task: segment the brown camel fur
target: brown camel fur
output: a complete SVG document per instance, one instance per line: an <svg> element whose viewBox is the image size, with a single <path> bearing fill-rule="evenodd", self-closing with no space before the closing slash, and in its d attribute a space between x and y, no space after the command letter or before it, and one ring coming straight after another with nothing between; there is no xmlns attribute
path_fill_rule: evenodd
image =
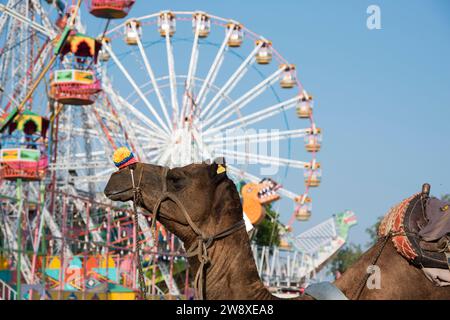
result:
<svg viewBox="0 0 450 320"><path fill-rule="evenodd" d="M175 194L185 207L193 222L207 235L213 235L222 231L243 219L240 197L233 182L227 177L226 172L217 174L218 164L195 164L169 170L166 179L168 192ZM211 262L206 271L205 299L234 299L257 300L277 299L265 287L259 277L246 230L242 229L222 239L216 240L208 250ZM450 299L450 288L438 288L428 281L421 271L411 265L395 251L391 241L387 242L376 264L381 268L381 289L372 289L364 288L358 299ZM144 196L140 205L151 213L154 205L162 193L162 167L154 165L138 163L113 173L105 189L105 195L112 200L125 202L133 199L133 189L130 169L134 169L135 179L142 173L140 187ZM180 208L171 200L166 200L161 205L157 219L170 231L183 241L185 248L189 248L196 239L196 235L181 212ZM366 277L366 270L373 260L381 244L380 242L370 249L350 268L335 283L349 299L356 299L356 293ZM200 265L196 257L191 257L188 261L195 275ZM299 299L311 299L306 296Z"/></svg>

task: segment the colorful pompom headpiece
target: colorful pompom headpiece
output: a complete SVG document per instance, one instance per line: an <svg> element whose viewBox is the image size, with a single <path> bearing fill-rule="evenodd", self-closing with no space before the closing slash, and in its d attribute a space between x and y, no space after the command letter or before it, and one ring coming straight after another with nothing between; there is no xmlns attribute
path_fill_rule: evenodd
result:
<svg viewBox="0 0 450 320"><path fill-rule="evenodd" d="M137 163L137 161L134 156L132 152L126 147L121 147L117 149L116 149L113 155L113 161L117 168L121 169L132 164Z"/></svg>

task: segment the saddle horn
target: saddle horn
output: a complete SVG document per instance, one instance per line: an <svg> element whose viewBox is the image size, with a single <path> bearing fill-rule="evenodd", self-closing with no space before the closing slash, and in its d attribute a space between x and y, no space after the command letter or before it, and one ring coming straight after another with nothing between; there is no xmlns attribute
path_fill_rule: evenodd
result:
<svg viewBox="0 0 450 320"><path fill-rule="evenodd" d="M429 197L430 193L431 185L427 183L424 183L422 186L422 195L428 197Z"/></svg>

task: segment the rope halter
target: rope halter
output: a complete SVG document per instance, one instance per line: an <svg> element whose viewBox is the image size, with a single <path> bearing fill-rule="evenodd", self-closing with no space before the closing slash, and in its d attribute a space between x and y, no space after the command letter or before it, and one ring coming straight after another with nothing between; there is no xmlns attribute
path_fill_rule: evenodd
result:
<svg viewBox="0 0 450 320"><path fill-rule="evenodd" d="M186 257L194 257L196 256L200 264L194 280L194 287L197 299L204 300L205 275L205 269L211 262L208 254L208 250L216 240L224 238L245 227L245 223L243 219L241 219L230 227L212 236L205 235L192 220L184 205L175 194L167 191L167 175L170 169L168 167L164 167L162 173L162 193L156 202L153 208L153 216L151 228L153 232L154 239L156 239L155 231L156 229L156 221L161 205L165 200L169 199L173 201L181 211L190 227L198 237L186 252ZM137 213L136 206L141 204L146 195L142 191L140 187L144 169L142 166L139 176L138 183L135 185L134 170L130 168L133 190L133 205L136 214ZM139 262L139 267L141 270L141 265Z"/></svg>

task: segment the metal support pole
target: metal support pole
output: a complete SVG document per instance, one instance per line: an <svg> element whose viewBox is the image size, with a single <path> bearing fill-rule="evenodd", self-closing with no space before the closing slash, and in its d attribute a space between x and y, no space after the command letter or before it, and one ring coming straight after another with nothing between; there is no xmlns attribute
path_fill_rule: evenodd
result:
<svg viewBox="0 0 450 320"><path fill-rule="evenodd" d="M16 196L19 203L18 218L17 242L18 256L16 270L17 274L16 275L16 290L18 294L17 296L17 300L22 300L21 291L21 266L22 244L22 211L23 207L22 190L23 189L22 184L22 179L18 179L16 183Z"/></svg>

